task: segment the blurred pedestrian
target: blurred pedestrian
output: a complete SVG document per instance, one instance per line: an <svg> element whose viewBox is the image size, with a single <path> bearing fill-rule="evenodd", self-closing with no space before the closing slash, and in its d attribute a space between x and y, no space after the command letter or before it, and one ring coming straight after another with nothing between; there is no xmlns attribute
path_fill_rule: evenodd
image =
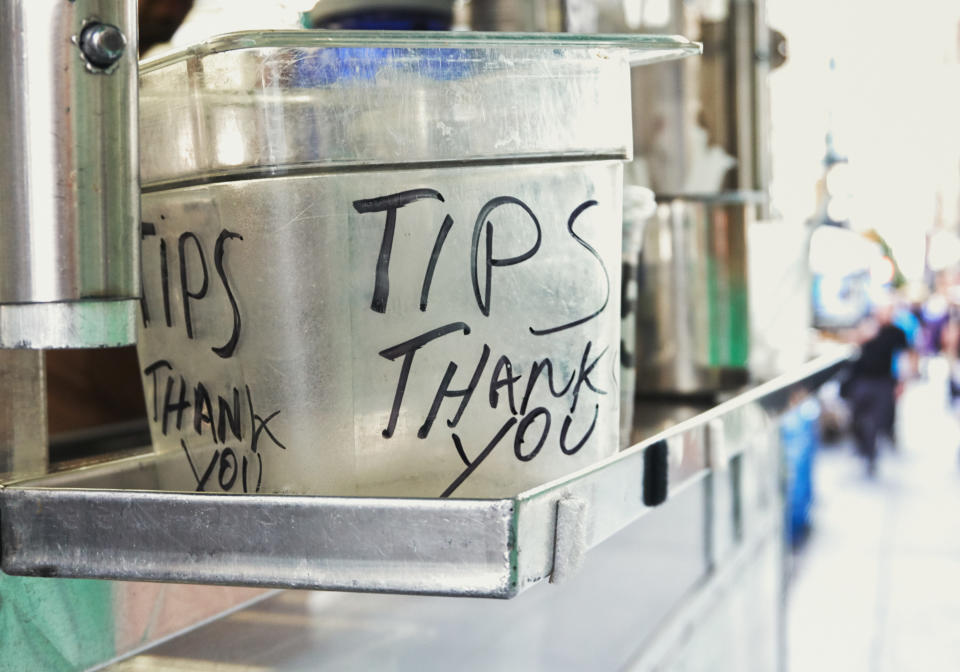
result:
<svg viewBox="0 0 960 672"><path fill-rule="evenodd" d="M938 355L941 351L943 330L949 320L949 303L940 291L933 291L922 306L922 322L925 339L924 348L924 354L930 356Z"/></svg>
<svg viewBox="0 0 960 672"><path fill-rule="evenodd" d="M849 386L853 431L858 452L866 459L868 473L874 475L876 468L878 434L892 429L892 420L895 414L897 380L894 376L894 362L898 354L909 350L909 339L904 331L893 323L894 305L885 298L874 308L872 325L864 333L867 337L861 341L860 355L853 365Z"/></svg>
<svg viewBox="0 0 960 672"><path fill-rule="evenodd" d="M955 307L950 310L950 317L941 333L941 346L949 367L949 397L952 405L956 407L960 396L960 308Z"/></svg>
<svg viewBox="0 0 960 672"><path fill-rule="evenodd" d="M906 348L895 351L892 362L891 374L895 382L895 399L899 399L903 391L905 383L919 374L920 369L918 352L920 341L922 337L921 323L909 304L902 297L898 297L892 310L891 323L903 331L907 340ZM895 423L896 413L890 412L884 430L895 446Z"/></svg>

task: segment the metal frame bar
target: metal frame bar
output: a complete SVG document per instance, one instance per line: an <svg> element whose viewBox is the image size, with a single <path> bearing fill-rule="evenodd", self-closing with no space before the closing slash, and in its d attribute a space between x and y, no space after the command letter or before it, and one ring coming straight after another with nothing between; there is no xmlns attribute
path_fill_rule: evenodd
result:
<svg viewBox="0 0 960 672"><path fill-rule="evenodd" d="M581 564L584 553L650 511L643 489L663 479L671 496L720 470L745 448L738 444L710 452L707 427L751 404L782 409L794 387L823 380L848 358L849 350L815 360L793 374L762 385L589 468L508 499L480 500L377 498L269 495L246 496L151 491L160 459L153 455L10 485L0 491L0 567L8 574L225 584L233 585L510 598L557 572L564 579ZM669 457L664 473L648 478L646 450L665 443Z"/></svg>

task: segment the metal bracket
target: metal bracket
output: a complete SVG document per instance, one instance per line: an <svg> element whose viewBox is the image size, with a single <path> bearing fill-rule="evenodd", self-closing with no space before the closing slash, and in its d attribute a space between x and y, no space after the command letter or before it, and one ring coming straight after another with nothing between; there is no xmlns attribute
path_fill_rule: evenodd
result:
<svg viewBox="0 0 960 672"><path fill-rule="evenodd" d="M735 463L722 479L706 465L701 449L710 420L730 418L725 447L730 456L742 449L737 413L773 413L787 401L786 388L811 377L821 377L846 359L826 355L794 373L758 387L588 468L504 500L332 497L316 495L228 495L157 490L169 477L175 455L148 454L7 484L0 492L0 566L6 574L204 583L272 587L511 598L547 578L557 584L577 574L587 552L646 515L658 515L652 507L691 488L704 488L706 562L735 552L740 542L730 496L737 496ZM741 537L749 539L759 524L752 520ZM682 464L669 464L682 455Z"/></svg>
<svg viewBox="0 0 960 672"><path fill-rule="evenodd" d="M717 471L724 472L729 468L730 457L728 448L726 442L724 420L721 418L714 418L707 423L707 462L708 466Z"/></svg>
<svg viewBox="0 0 960 672"><path fill-rule="evenodd" d="M556 528L554 549L553 566L549 582L556 584L562 583L580 571L587 549L587 502L579 497L564 497L557 502Z"/></svg>

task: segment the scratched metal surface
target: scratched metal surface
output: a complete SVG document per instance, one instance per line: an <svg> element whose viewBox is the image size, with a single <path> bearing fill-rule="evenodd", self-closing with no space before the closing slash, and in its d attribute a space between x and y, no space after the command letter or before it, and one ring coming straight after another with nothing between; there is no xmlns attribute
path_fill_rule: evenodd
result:
<svg viewBox="0 0 960 672"><path fill-rule="evenodd" d="M661 622L707 574L703 532L706 493L701 484L666 502L656 514L642 518L588 554L580 572L560 585L542 582L509 601L304 591L291 591L164 644L108 669L125 672L172 670L308 671L365 672L371 671L501 671L621 670L656 633Z"/></svg>
<svg viewBox="0 0 960 672"><path fill-rule="evenodd" d="M389 500L309 497L228 496L196 494L12 488L4 493L3 517L4 571L12 574L153 580L273 587L321 587L335 590L378 591L501 596L510 595L510 562L512 501ZM15 523L29 518L34 522L26 528Z"/></svg>
<svg viewBox="0 0 960 672"><path fill-rule="evenodd" d="M756 388L594 466L509 499L479 500L406 499L266 495L244 496L154 491L164 464L151 456L7 486L0 493L1 569L10 574L319 588L335 590L512 597L550 576L555 560L557 502L571 497L583 502L583 552L595 547L641 517L656 517L657 509L644 505L645 450L664 441L667 449L668 502L691 489L707 489L712 509L702 530L710 559L720 557L748 531L757 512L768 512L778 504L776 443L770 439L771 419L786 403L791 390L818 382L847 358L846 351L815 360L793 373Z"/></svg>
<svg viewBox="0 0 960 672"><path fill-rule="evenodd" d="M389 170L234 181L144 194L142 213L152 232L142 240L145 323L137 341L154 449L177 456L179 472L170 472L164 488L269 494L503 498L586 467L618 451L619 299L621 165L615 160L417 170ZM413 200L386 213L371 201L399 201L401 193Z"/></svg>
<svg viewBox="0 0 960 672"><path fill-rule="evenodd" d="M699 54L699 46L680 37L644 35L595 36L333 31L249 32L225 36L141 66L141 146L150 150L142 156L141 175L145 186L224 179L225 175L256 175L347 167L455 163L507 159L540 161L545 157L623 156L631 151L629 64L656 62Z"/></svg>

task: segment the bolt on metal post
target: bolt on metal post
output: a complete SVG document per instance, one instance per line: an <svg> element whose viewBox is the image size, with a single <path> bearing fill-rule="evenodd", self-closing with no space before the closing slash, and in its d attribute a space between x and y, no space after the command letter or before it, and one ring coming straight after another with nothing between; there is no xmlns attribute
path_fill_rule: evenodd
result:
<svg viewBox="0 0 960 672"><path fill-rule="evenodd" d="M96 69L108 70L118 62L123 55L126 44L126 39L121 29L114 25L97 22L93 22L84 27L80 34L78 46L87 62Z"/></svg>

